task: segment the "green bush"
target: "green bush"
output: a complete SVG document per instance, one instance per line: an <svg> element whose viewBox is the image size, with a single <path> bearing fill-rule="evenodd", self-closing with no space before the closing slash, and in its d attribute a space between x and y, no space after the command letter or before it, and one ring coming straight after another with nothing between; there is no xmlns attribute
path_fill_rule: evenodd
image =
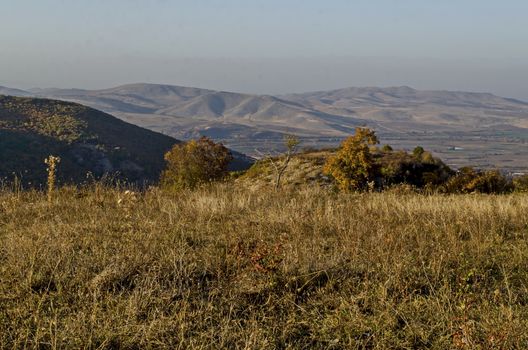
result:
<svg viewBox="0 0 528 350"><path fill-rule="evenodd" d="M224 178L228 173L228 165L233 159L230 151L220 143L216 143L205 136L198 140L193 140L186 143L175 145L170 151L165 154L165 159L167 163L167 168L162 174L161 183L163 188L179 190L185 188L194 188L201 184L218 180Z"/></svg>
<svg viewBox="0 0 528 350"><path fill-rule="evenodd" d="M384 152L388 153L393 151L393 148L389 145L387 144L385 145L381 148L382 153L383 152Z"/></svg>
<svg viewBox="0 0 528 350"><path fill-rule="evenodd" d="M421 157L422 155L425 151L423 147L419 146L415 147L413 151L413 155L416 157Z"/></svg>
<svg viewBox="0 0 528 350"><path fill-rule="evenodd" d="M453 173L451 169L440 160L432 156L430 152L422 151L418 157L416 154L409 154L403 151L396 151L389 153L380 153L375 155L375 163L377 170L377 182L381 188L386 188L398 184L408 184L418 188L439 186L446 182Z"/></svg>

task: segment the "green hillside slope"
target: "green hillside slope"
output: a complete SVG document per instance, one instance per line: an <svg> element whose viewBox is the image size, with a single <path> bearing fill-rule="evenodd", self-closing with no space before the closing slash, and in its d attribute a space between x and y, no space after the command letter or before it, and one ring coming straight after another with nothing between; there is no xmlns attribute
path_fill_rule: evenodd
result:
<svg viewBox="0 0 528 350"><path fill-rule="evenodd" d="M157 181L164 166L163 154L178 140L173 138L126 123L110 115L78 104L52 100L4 96L0 96L0 178L9 181L16 175L27 185L41 186L46 176L44 160L48 155L58 155L62 159L59 169L59 181L79 183L85 180L88 174L99 177L107 173L132 182L142 183Z"/></svg>

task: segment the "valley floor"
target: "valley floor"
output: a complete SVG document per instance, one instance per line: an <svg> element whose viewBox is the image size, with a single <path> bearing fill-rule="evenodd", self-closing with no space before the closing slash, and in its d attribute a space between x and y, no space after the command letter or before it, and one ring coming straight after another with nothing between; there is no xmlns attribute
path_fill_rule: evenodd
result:
<svg viewBox="0 0 528 350"><path fill-rule="evenodd" d="M98 187L87 189L63 188L49 204L44 193L0 191L0 348L148 348L187 349L231 348L252 349L300 348L321 349L497 349L528 348L528 196L519 194L498 196L478 195L430 195L385 193L361 194L336 194L309 188L283 193L267 190L252 191L221 184L207 189L171 194L154 189L141 193Z"/></svg>
<svg viewBox="0 0 528 350"><path fill-rule="evenodd" d="M388 134L381 133L380 138L381 145L388 144L397 149L411 151L417 146L422 146L436 157L440 158L448 165L454 169L458 169L467 166L489 170L499 169L505 173L528 173L528 153L526 147L527 140L523 138L503 137L472 133L467 133L459 135L442 134L438 135ZM238 151L259 158L263 152L275 153L279 150L284 152L284 142L282 138L274 139L224 139L220 141ZM344 138L301 138L301 147L308 149L318 149L337 148Z"/></svg>

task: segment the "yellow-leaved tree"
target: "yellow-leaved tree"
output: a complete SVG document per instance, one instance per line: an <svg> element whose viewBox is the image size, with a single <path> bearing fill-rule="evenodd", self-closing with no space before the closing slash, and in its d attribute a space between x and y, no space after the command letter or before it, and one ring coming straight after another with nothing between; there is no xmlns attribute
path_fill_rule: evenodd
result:
<svg viewBox="0 0 528 350"><path fill-rule="evenodd" d="M167 165L166 170L162 173L161 182L163 188L178 190L184 188L194 188L198 185L222 179L227 173L229 164L233 158L231 153L222 143L217 143L206 137L184 143L175 145L170 151L165 154L165 158Z"/></svg>
<svg viewBox="0 0 528 350"><path fill-rule="evenodd" d="M370 147L379 143L378 139L374 131L367 128L357 127L354 135L349 137L342 142L336 154L329 158L326 162L324 168L324 173L333 177L337 183L340 190L347 191L355 191L367 189L368 182L373 180L374 174L374 163Z"/></svg>

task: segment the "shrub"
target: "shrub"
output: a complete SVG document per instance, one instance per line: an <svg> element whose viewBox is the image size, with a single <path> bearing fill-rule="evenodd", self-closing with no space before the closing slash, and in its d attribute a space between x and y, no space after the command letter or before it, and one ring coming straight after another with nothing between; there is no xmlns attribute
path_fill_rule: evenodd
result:
<svg viewBox="0 0 528 350"><path fill-rule="evenodd" d="M393 148L389 145L387 144L385 145L381 148L382 153L383 152L384 152L388 153L393 151Z"/></svg>
<svg viewBox="0 0 528 350"><path fill-rule="evenodd" d="M216 143L207 137L203 137L198 140L193 140L186 143L175 145L170 151L165 154L165 159L167 164L167 168L162 174L161 182L163 188L177 189L188 188L194 188L201 184L218 180L224 178L227 174L228 165L233 158L230 151L220 143Z"/></svg>
<svg viewBox="0 0 528 350"><path fill-rule="evenodd" d="M515 191L518 192L528 192L528 175L523 175L513 179L513 186Z"/></svg>
<svg viewBox="0 0 528 350"><path fill-rule="evenodd" d="M344 191L351 191L364 190L369 182L374 178L374 163L370 147L379 143L374 131L367 128L363 128L357 127L354 135L344 140L335 155L329 158L324 167L324 173L333 177L336 181L339 188Z"/></svg>
<svg viewBox="0 0 528 350"><path fill-rule="evenodd" d="M445 187L446 192L453 193L470 193L474 192L491 194L492 193L503 193L510 192L513 188L512 183L502 175L499 171L493 170L481 172L470 167L462 167L456 175L450 178Z"/></svg>
<svg viewBox="0 0 528 350"><path fill-rule="evenodd" d="M423 147L419 146L418 146L416 147L415 147L413 151L413 155L418 158L420 158L425 151Z"/></svg>
<svg viewBox="0 0 528 350"><path fill-rule="evenodd" d="M471 167L461 167L456 174L457 175L452 176L449 180L445 185L445 191L449 193L467 193L467 186L477 175L477 171Z"/></svg>
<svg viewBox="0 0 528 350"><path fill-rule="evenodd" d="M491 170L480 173L467 185L467 189L469 192L490 193L502 193L511 192L512 188L511 182L506 179L500 172L495 170Z"/></svg>
<svg viewBox="0 0 528 350"><path fill-rule="evenodd" d="M416 154L409 154L403 151L395 151L390 153L381 153L375 155L375 162L377 174L377 181L383 188L398 184L406 183L416 187L421 188L426 186L430 188L443 184L450 177L452 173L451 169L440 160L433 157L430 152L422 151L418 157Z"/></svg>

